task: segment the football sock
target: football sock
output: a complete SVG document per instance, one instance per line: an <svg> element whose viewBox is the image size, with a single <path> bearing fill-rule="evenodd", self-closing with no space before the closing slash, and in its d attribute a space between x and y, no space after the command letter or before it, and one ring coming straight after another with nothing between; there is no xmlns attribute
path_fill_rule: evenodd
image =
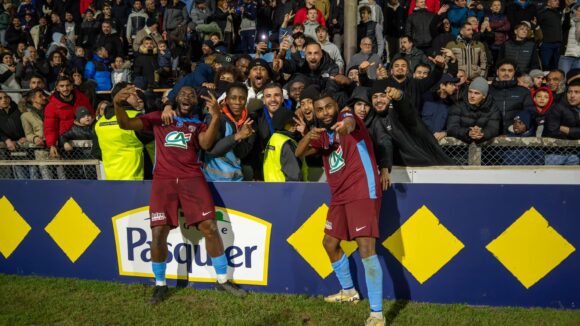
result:
<svg viewBox="0 0 580 326"><path fill-rule="evenodd" d="M348 290L353 289L353 283L350 272L350 268L348 260L345 253L341 258L332 264L333 269L340 283L343 290Z"/></svg>
<svg viewBox="0 0 580 326"><path fill-rule="evenodd" d="M226 283L227 281L227 260L225 254L223 254L217 257L211 257L212 263L214 267L217 277L217 281L221 284Z"/></svg>
<svg viewBox="0 0 580 326"><path fill-rule="evenodd" d="M156 262L152 262L152 268L155 278L155 285L158 286L165 286L166 284L166 274L165 276L166 270L166 262L162 262L160 263Z"/></svg>
<svg viewBox="0 0 580 326"><path fill-rule="evenodd" d="M374 255L363 259L362 260L364 266L365 274L365 279L367 287L368 295L370 306L371 312L382 312L383 286L382 287L383 279L383 273L382 268L379 262L377 255Z"/></svg>

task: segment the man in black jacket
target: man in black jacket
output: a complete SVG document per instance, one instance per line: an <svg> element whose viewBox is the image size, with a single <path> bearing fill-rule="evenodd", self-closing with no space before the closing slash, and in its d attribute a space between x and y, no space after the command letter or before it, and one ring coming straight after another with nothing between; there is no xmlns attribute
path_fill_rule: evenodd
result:
<svg viewBox="0 0 580 326"><path fill-rule="evenodd" d="M467 99L458 103L451 107L448 117L447 130L448 136L456 138L466 143L486 141L499 135L500 131L501 115L491 96L488 96L488 85L486 80L481 77L477 77L471 83L469 87Z"/></svg>
<svg viewBox="0 0 580 326"><path fill-rule="evenodd" d="M535 42L527 38L530 28L526 23L519 23L514 30L514 38L511 38L501 47L498 59L509 59L515 61L520 72L527 73L531 70L540 68L540 66L537 52Z"/></svg>
<svg viewBox="0 0 580 326"><path fill-rule="evenodd" d="M505 59L498 62L496 73L496 78L492 83L489 89L489 95L494 99L495 103L501 114L502 126L499 133L504 134L508 132L508 128L511 124L515 116L521 111L525 109L533 113L534 109L529 90L523 87L517 85L517 80L515 77L517 66L515 62L509 59Z"/></svg>
<svg viewBox="0 0 580 326"><path fill-rule="evenodd" d="M102 46L106 48L108 52L110 58L114 58L121 54L123 50L123 44L121 38L118 33L112 33L112 26L110 21L104 20L101 26L101 33L97 37L95 44L95 49Z"/></svg>
<svg viewBox="0 0 580 326"><path fill-rule="evenodd" d="M563 36L562 23L562 14L559 8L560 4L560 0L548 0L547 7L538 13L538 22L542 31L543 37L542 43L540 47L542 65L544 70L557 69L560 55L560 50L562 43Z"/></svg>

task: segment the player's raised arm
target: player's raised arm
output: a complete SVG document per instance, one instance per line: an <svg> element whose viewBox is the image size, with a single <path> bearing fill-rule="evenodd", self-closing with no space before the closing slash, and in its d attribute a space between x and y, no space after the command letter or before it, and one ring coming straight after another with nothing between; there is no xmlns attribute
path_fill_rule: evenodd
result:
<svg viewBox="0 0 580 326"><path fill-rule="evenodd" d="M198 138L200 146L203 150L210 150L213 146L218 136L219 132L220 119L221 111L218 103L215 97L212 93L209 93L209 96L201 96L201 98L205 100L210 113L212 118L207 130L199 134L199 138Z"/></svg>
<svg viewBox="0 0 580 326"><path fill-rule="evenodd" d="M122 104L124 102L131 96L137 96L137 91L135 85L129 85L122 89L117 93L113 99L114 108L116 117L120 128L127 130L143 130L143 125L142 121L138 118L129 118Z"/></svg>

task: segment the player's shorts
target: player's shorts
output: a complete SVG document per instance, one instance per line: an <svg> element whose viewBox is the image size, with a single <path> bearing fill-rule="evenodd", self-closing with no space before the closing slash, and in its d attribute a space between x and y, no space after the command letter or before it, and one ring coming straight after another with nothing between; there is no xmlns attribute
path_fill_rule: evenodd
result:
<svg viewBox="0 0 580 326"><path fill-rule="evenodd" d="M207 183L204 177L195 177L183 179L154 179L152 182L152 187L150 199L150 209L151 227L164 225L168 225L172 228L179 226L178 213L178 208L182 209L186 226L196 225L206 220L215 219L215 209L213 199Z"/></svg>
<svg viewBox="0 0 580 326"><path fill-rule="evenodd" d="M381 198L378 199L364 199L358 200L344 204L335 205L331 203L327 216L325 229L325 233L340 240L352 240L359 237L368 237L379 238L379 217Z"/></svg>

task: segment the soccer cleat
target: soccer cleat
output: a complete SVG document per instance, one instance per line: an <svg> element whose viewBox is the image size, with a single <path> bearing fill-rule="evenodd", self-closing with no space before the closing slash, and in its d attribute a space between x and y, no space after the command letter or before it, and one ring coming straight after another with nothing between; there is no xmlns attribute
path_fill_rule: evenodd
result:
<svg viewBox="0 0 580 326"><path fill-rule="evenodd" d="M369 317L368 317L365 323L365 326L382 326L386 325L386 322L384 316L381 318L380 319L372 316L371 316Z"/></svg>
<svg viewBox="0 0 580 326"><path fill-rule="evenodd" d="M354 289L350 290L345 290L341 289L338 293L324 297L326 298L323 299L327 302L349 302L356 303L360 301L360 297L358 292Z"/></svg>
<svg viewBox="0 0 580 326"><path fill-rule="evenodd" d="M238 297L244 297L247 295L247 291L244 290L240 288L235 284L228 280L227 282L223 283L216 282L216 289L219 291L223 291L228 292L228 293Z"/></svg>
<svg viewBox="0 0 580 326"><path fill-rule="evenodd" d="M155 286L155 288L152 296L149 302L150 304L154 305L166 299L166 298L168 294L168 287L166 286Z"/></svg>

